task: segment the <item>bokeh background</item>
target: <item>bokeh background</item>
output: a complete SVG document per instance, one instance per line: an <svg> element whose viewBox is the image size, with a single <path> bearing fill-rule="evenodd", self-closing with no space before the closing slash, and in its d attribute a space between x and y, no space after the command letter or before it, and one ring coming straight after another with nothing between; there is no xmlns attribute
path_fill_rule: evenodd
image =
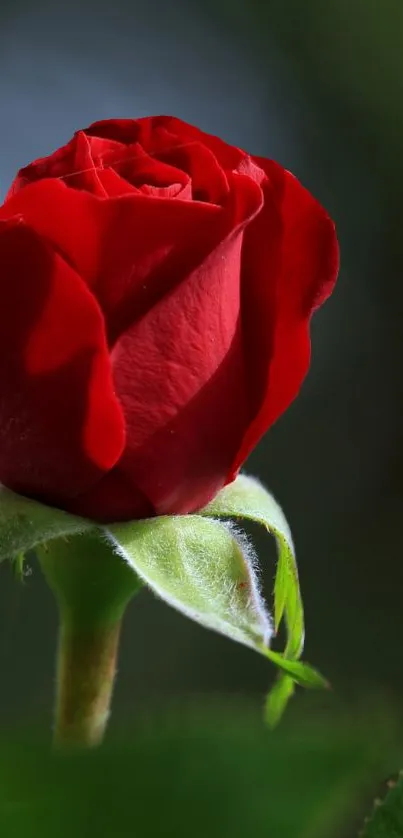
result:
<svg viewBox="0 0 403 838"><path fill-rule="evenodd" d="M361 717L370 702L383 736L403 697L402 615L403 579L402 545L403 391L403 5L401 0L143 0L71 0L67 3L3 0L0 8L1 198L19 166L48 153L94 119L172 113L254 153L276 159L295 174L317 196L337 222L343 265L335 295L313 321L313 366L299 398L260 444L247 466L273 490L290 520L296 544L307 622L306 658L327 674L334 688L331 695L293 699L301 706L285 717L275 739L274 754L287 750L292 725L304 730L317 714L326 716L330 728ZM258 703L272 676L263 658L197 627L144 591L131 606L125 623L111 732L130 728L132 719L153 708L158 719L170 706L176 720L217 705L207 726L212 753L230 752L219 735L220 719L238 712L238 731L250 716L245 704ZM30 718L48 723L51 714L57 622L54 603L33 561L23 585L17 584L8 565L0 567L0 717L2 726L17 729ZM271 820L269 798L256 821L255 835L301 837L302 831ZM273 574L274 549L254 531L268 588ZM315 835L349 836L350 820L331 816ZM274 770L269 755L272 744L263 729L250 735L268 748L259 777ZM279 795L291 799L299 783L285 776ZM175 734L162 760L175 767ZM303 773L316 763L307 746L301 765ZM224 821L219 835L247 835ZM247 746L232 744L231 760ZM348 775L352 763L347 755L341 779ZM211 773L196 783L210 789ZM195 824L182 834L198 834Z"/></svg>

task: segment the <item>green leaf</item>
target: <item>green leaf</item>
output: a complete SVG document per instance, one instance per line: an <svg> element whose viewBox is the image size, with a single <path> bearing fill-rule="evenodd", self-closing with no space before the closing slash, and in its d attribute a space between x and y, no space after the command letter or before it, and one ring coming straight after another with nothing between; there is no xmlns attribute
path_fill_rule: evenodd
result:
<svg viewBox="0 0 403 838"><path fill-rule="evenodd" d="M304 619L293 540L289 526L281 508L270 493L256 479L240 474L235 481L224 488L211 503L202 510L199 514L228 518L241 518L262 524L275 538L277 543L278 559L274 588L274 621L276 631L284 614L288 635L285 655L291 659L297 659L302 652L304 639Z"/></svg>
<svg viewBox="0 0 403 838"><path fill-rule="evenodd" d="M265 704L265 718L269 726L273 728L277 725L281 718L287 705L295 690L295 681L293 677L282 673L277 679L274 685L267 696Z"/></svg>
<svg viewBox="0 0 403 838"><path fill-rule="evenodd" d="M233 527L196 515L165 517L114 525L105 530L117 550L156 594L168 603L200 624L264 653L264 644L268 642L272 633L272 624L258 589L254 567L254 554L246 538Z"/></svg>
<svg viewBox="0 0 403 838"><path fill-rule="evenodd" d="M265 716L270 726L274 726L280 718L294 690L294 683L310 688L323 688L328 684L318 672L308 665L298 661L303 649L304 637L304 617L293 540L289 526L281 508L270 493L255 479L240 474L235 481L224 488L200 514L223 518L240 518L263 524L276 539L278 556L274 587L274 621L276 632L284 616L287 632L286 648L283 654L264 648L265 655L285 673L276 681L266 700Z"/></svg>
<svg viewBox="0 0 403 838"><path fill-rule="evenodd" d="M384 799L376 799L374 806L373 814L367 820L364 828L361 834L362 838L403 838L403 776L401 772L397 781L389 781L389 790Z"/></svg>
<svg viewBox="0 0 403 838"><path fill-rule="evenodd" d="M47 506L14 493L0 486L0 561L20 556L51 539L85 532L92 529L95 525L91 522L55 508Z"/></svg>
<svg viewBox="0 0 403 838"><path fill-rule="evenodd" d="M325 678L315 669L308 664L299 661L291 660L284 655L267 648L261 649L265 655L282 670L293 678L296 683L301 686L310 689L320 689L329 688L329 685Z"/></svg>

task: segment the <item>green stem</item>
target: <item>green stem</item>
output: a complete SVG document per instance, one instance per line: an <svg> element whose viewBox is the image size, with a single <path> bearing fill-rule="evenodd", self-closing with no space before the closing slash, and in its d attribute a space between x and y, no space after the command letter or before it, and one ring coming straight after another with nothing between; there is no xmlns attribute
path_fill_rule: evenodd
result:
<svg viewBox="0 0 403 838"><path fill-rule="evenodd" d="M95 529L92 534L76 536L70 539L57 539L38 549L38 557L45 576L56 597L60 619L58 652L54 739L57 746L72 746L91 747L101 742L108 722L115 675L121 622L127 605L140 586L137 576L112 550Z"/></svg>
<svg viewBox="0 0 403 838"><path fill-rule="evenodd" d="M98 744L102 741L110 713L110 707L115 676L119 637L121 623L110 626L76 631L72 626L62 624L60 630L57 669L57 685L54 736L56 746L76 745L90 747Z"/></svg>

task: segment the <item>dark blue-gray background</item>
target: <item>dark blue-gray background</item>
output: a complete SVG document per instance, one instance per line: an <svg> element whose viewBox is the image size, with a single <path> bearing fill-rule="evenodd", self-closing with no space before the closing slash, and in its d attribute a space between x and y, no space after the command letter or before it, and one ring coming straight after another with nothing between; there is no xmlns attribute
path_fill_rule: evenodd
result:
<svg viewBox="0 0 403 838"><path fill-rule="evenodd" d="M3 197L17 168L63 144L74 131L96 119L173 113L254 153L274 158L295 173L325 205L338 224L343 266L335 295L313 321L313 365L299 399L260 444L247 466L274 491L288 515L295 537L306 610L307 632L306 656L328 674L339 694L375 687L399 692L403 686L402 627L403 567L401 542L403 442L403 290L402 275L403 19L401 2L361 0L310 0L290 2L161 0L40 2L3 2L0 11L0 193ZM134 705L186 693L263 693L271 676L265 663L252 653L198 627L143 592L133 604L125 622L114 718L129 716ZM49 711L53 690L56 631L56 608L34 563L23 586L16 584L7 565L0 572L0 709L3 720ZM274 555L266 540L257 536L262 564L268 566Z"/></svg>

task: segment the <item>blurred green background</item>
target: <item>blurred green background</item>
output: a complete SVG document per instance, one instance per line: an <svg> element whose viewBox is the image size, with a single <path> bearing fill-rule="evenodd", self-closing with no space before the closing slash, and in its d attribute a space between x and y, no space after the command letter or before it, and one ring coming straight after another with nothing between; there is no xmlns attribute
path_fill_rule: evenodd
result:
<svg viewBox="0 0 403 838"><path fill-rule="evenodd" d="M307 622L306 658L327 674L334 692L323 697L298 696L275 736L259 725L259 702L272 676L264 659L200 628L143 592L131 607L125 623L110 740L125 728L130 745L90 760L96 767L87 803L114 778L121 765L122 788L115 791L124 815L118 825L87 827L82 835L216 834L347 838L354 833L355 812L344 793L358 764L368 768L367 791L398 764L398 727L403 691L402 620L403 568L401 543L403 442L403 281L403 3L399 0L119 0L54 2L4 0L0 9L1 197L18 167L66 142L74 130L102 117L173 113L254 153L273 158L294 172L323 203L337 223L343 261L335 295L312 323L313 365L300 397L259 446L247 466L274 492L288 516L296 543ZM53 694L56 633L56 608L33 561L24 585L17 585L8 566L0 566L0 716L6 739L0 764L22 766L26 757L36 784L59 781L39 747L40 774L21 743L13 749L11 742L30 719L47 735ZM20 822L5 821L5 835L55 835L56 823L30 811L29 795L11 806L19 772L16 766L0 801L0 818L19 816ZM273 547L254 530L268 591L273 573ZM310 798L312 833L288 818L287 806L301 807ZM333 816L313 824L326 796L322 784L328 777ZM165 827L145 817L162 794ZM218 822L203 820L198 808L219 810ZM166 806L181 807L182 821L165 812ZM359 809L363 785L351 794ZM28 832L28 823L42 823L42 832ZM365 751L376 743L377 765ZM147 720L135 731L133 718L143 718L147 708ZM363 719L370 698L372 708L366 729ZM130 827L127 795L134 805ZM139 760L146 768L139 787ZM142 801L136 817L136 788ZM351 745L340 755L342 738ZM274 814L279 799L283 814Z"/></svg>

